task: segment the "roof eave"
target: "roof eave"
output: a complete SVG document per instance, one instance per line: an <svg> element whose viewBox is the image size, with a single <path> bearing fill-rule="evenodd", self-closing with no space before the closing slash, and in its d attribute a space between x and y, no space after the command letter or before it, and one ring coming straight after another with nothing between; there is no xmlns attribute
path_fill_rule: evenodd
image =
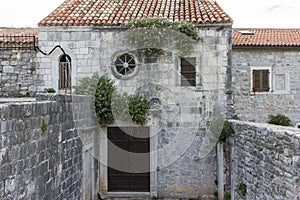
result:
<svg viewBox="0 0 300 200"><path fill-rule="evenodd" d="M48 28L52 28L54 27L66 29L71 28L71 29L82 28L87 28L95 30L104 29L125 29L129 28L125 25L121 25L103 26L92 26L94 25L86 26L73 26L55 25L39 25L38 28L43 28L47 29ZM230 23L218 23L214 24L195 24L195 27L203 28L212 27L218 27L231 28L232 26L232 24Z"/></svg>
<svg viewBox="0 0 300 200"><path fill-rule="evenodd" d="M300 49L300 46L271 46L265 45L263 46L259 45L261 46L255 45L232 45L232 49L291 49L295 50Z"/></svg>

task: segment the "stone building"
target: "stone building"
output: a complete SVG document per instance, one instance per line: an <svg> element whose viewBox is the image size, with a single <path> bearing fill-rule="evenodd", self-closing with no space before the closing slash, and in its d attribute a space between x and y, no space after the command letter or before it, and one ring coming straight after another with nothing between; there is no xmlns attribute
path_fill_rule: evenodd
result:
<svg viewBox="0 0 300 200"><path fill-rule="evenodd" d="M72 87L78 84L79 79L92 76L95 72L114 80L119 92L145 95L151 102L148 123L142 127L130 122L125 123L115 115L116 123L106 126L98 126L88 106L91 102L85 97L77 97L58 95L42 97L47 102L35 103L31 110L38 113L31 117L37 122L31 127L36 137L34 141L8 140L6 135L14 135L16 128L20 136L30 123L25 123L21 128L12 125L27 120L16 112L27 113L27 107L20 104L1 107L1 139L5 144L0 153L5 158L21 144L24 151L25 147L24 143L44 143L45 135L39 135L42 118L48 123L50 136L59 142L53 146L38 147L46 152L50 149L69 151L67 155L59 154L63 159L57 159L58 166L47 167L52 179L43 170L54 155L46 156L33 166L43 169L37 173L39 185L45 184L48 190L36 185L37 193L33 192L32 186L27 190L22 187L11 187L14 180L18 184L25 181L13 178L23 173L22 167L5 174L5 180L0 182L1 198L8 193L13 198L26 193L32 198L52 197L93 199L97 198L97 191L101 198L109 198L130 196L136 198L169 198L214 199L217 189L222 199L222 181L230 185L230 178L225 176L223 181L218 175L223 173L223 168L217 164L223 156L217 156L216 143L216 136L210 133L217 128L211 125L221 119L235 115L240 119L247 121L267 121L269 115L284 114L291 118L294 124L299 126L299 87L296 83L299 79L300 51L300 31L296 29L232 29L232 20L213 0L195 1L164 0L156 1L133 1L67 0L41 21L38 29L4 29L4 33L11 33L25 36L30 32L30 39L14 37L14 41L7 46L8 41L0 40L0 76L1 80L0 96L13 96L20 93L32 95L46 88L54 88L59 94L72 93ZM127 24L133 20L158 18L174 22L192 22L200 40L195 40L188 35L169 28L130 28ZM3 169L9 169L13 161L2 159ZM31 152L24 155L24 162L35 153ZM24 48L4 49L8 47L20 47L25 43ZM134 152L128 154L121 150L122 148ZM36 183L36 177L25 186ZM12 115L8 109L15 109ZM236 163L241 159L237 156ZM240 175L239 182L244 178ZM298 169L293 165L293 170ZM118 105L115 109L118 113Z"/></svg>
<svg viewBox="0 0 300 200"><path fill-rule="evenodd" d="M39 85L39 89L46 87L52 87L58 91L64 92L77 83L78 78L90 77L96 72L114 80L119 91L131 94L143 94L151 101L150 120L144 127L138 127L134 124L118 122L112 125L100 128L99 132L101 135L99 160L101 161L99 191L101 195L115 196L134 195L142 195L142 197L197 198L213 197L217 189L215 182L217 178L216 151L215 147L216 139L208 130L207 125L218 116L225 117L228 98L226 92L230 85L227 76L229 57L231 50L231 28L232 20L219 6L216 2L207 0L203 1L109 1L82 0L78 1L66 1L39 23L39 47L45 51L50 51L54 46L59 45L63 48L66 54L59 50L48 56L38 54L39 64L37 74L43 75L44 84ZM131 29L126 26L127 22L146 18L157 18L164 19L170 22L191 22L195 25L195 29L201 40L196 41L185 35L170 29ZM144 157L133 158L128 155L115 158L115 154L123 155L119 148L113 155L111 148L118 142L123 146L129 145L128 149L134 149L143 146L142 150ZM113 137L117 134L125 140L114 142ZM144 140L136 139L135 134L147 136ZM120 162L113 163L114 158Z"/></svg>
<svg viewBox="0 0 300 200"><path fill-rule="evenodd" d="M38 87L36 86L40 84L38 81L40 77L36 74L37 65L36 60L37 55L34 49L35 42L37 42L38 29L34 28L0 28L0 92L0 96L14 96L29 95L35 93Z"/></svg>
<svg viewBox="0 0 300 200"><path fill-rule="evenodd" d="M299 126L300 118L299 112L300 112L299 102L300 98L300 87L299 83L300 77L300 29L233 29L232 42L233 53L232 56L232 85L234 93L234 104L237 117L242 120L260 122L268 122L270 115L284 114L290 118L295 126Z"/></svg>

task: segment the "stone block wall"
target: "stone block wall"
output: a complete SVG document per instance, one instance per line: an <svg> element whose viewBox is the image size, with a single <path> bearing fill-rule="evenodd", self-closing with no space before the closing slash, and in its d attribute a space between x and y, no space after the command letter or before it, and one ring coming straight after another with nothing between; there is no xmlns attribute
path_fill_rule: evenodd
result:
<svg viewBox="0 0 300 200"><path fill-rule="evenodd" d="M15 96L18 94L22 94L24 95L31 96L35 94L37 90L37 86L41 84L41 79L42 75L37 75L36 72L37 68L37 64L36 60L37 54L35 51L31 50L26 51L24 50L5 50L0 52L0 97Z"/></svg>
<svg viewBox="0 0 300 200"><path fill-rule="evenodd" d="M235 133L232 139L232 143L231 156L233 169L231 174L232 182L232 199L300 199L300 193L300 133L299 129L272 125L237 121L232 120L231 124L234 129ZM239 184L245 184L246 188L246 192L245 196L241 195L241 191L237 188Z"/></svg>
<svg viewBox="0 0 300 200"><path fill-rule="evenodd" d="M126 29L116 28L62 27L40 27L39 34L39 46L46 51L51 49L56 45L61 45L72 60L72 84L76 85L77 78L90 77L96 72L109 77L114 80L119 91L131 94L137 93L146 95L150 100L157 101L151 112L151 120L147 125L153 130L150 134L157 138L150 146L157 152L156 157L152 160L155 164L154 168L160 169L151 184L151 194L158 197L189 198L208 197L213 199L216 188L216 158L215 143L209 143L209 134L206 129L207 124L215 114L224 116L226 112L227 100L226 88L229 80L227 76L229 60L228 53L231 49L230 35L232 30L228 27L223 29L217 27L202 27L197 28L202 41L195 44L192 53L181 57L196 57L196 86L190 87L181 87L180 62L180 56L171 41L169 46L164 46L164 56L145 57L142 52L147 46L137 46L126 39ZM39 87L49 87L58 88L59 57L63 54L58 50L50 56L39 56L40 66L36 73L44 75L45 85ZM138 69L134 75L128 78L118 78L114 72L114 63L117 56L128 53L135 57ZM105 192L107 178L104 172L100 188ZM176 145L170 151L166 150L171 144ZM172 37L165 40L172 41Z"/></svg>
<svg viewBox="0 0 300 200"><path fill-rule="evenodd" d="M91 121L82 128L88 127L92 130L96 129L92 122L91 116L85 113L90 112L89 107L90 98L84 97L72 98L72 96L54 95L38 95L38 101L30 102L22 102L22 98L17 102L11 102L0 104L0 199L93 199L98 193L94 190L97 186L93 182L97 177L97 162L91 158L87 160L88 155L83 156L86 149L84 141L80 135L80 130L76 128L76 123ZM93 171L85 168L86 165L95 167Z"/></svg>
<svg viewBox="0 0 300 200"><path fill-rule="evenodd" d="M233 49L232 60L232 85L234 93L234 106L237 117L242 120L257 122L266 122L270 119L268 115L273 115L282 114L287 116L292 120L294 125L298 124L300 121L300 88L299 84L300 76L300 54L299 50L277 49L268 50L247 48L249 49ZM252 93L250 86L251 81L250 74L251 73L250 69L252 66L257 67L271 67L271 73L272 91L267 93Z"/></svg>

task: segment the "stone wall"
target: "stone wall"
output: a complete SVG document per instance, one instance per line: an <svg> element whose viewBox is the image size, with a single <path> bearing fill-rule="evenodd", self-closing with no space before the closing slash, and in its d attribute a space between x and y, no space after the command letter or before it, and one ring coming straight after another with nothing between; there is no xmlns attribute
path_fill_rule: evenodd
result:
<svg viewBox="0 0 300 200"><path fill-rule="evenodd" d="M256 122L267 122L269 119L269 115L283 114L289 117L295 125L300 122L300 88L299 84L300 76L300 50L276 49L271 49L267 50L259 49L253 49L249 48L247 49L233 49L232 60L232 85L234 93L234 105L236 114L239 119ZM252 93L250 84L251 80L250 75L250 67L271 67L271 71L272 91L267 93Z"/></svg>
<svg viewBox="0 0 300 200"><path fill-rule="evenodd" d="M186 55L182 55L174 45L178 39L173 38L173 32L164 39L171 43L162 47L164 54L159 56L145 56L142 51L146 48L157 48L157 46L149 46L145 45L137 46L128 40L126 29L122 28L117 28L59 27L40 27L39 36L39 44L45 51L50 50L56 45L61 45L72 60L72 84L76 86L77 78L91 76L96 72L109 77L114 80L119 91L131 94L142 94L148 97L152 104L150 121L146 126L152 127L150 135L158 136L151 140L150 145L155 154L151 159L152 167L151 192L152 196L182 198L197 198L207 195L212 198L216 190L216 158L215 143L209 143L209 134L206 126L216 114L224 116L226 112L227 101L226 86L229 60L228 53L231 49L230 35L231 31L230 27L221 28L217 26L211 27L200 26L196 29L203 40L193 45L193 51ZM36 73L44 75L45 84L39 87L49 87L58 88L59 66L58 60L63 53L58 50L50 56L39 56L40 66ZM181 86L180 57L196 57L196 86L191 87ZM137 70L128 77L123 77L116 74L114 66L117 56L127 53L134 56ZM101 192L105 192L107 178L105 172L101 176ZM116 123L115 126L121 125Z"/></svg>
<svg viewBox="0 0 300 200"><path fill-rule="evenodd" d="M232 139L232 143L231 156L233 169L232 170L232 199L300 199L300 153L299 149L300 143L300 133L299 129L279 126L238 121L231 120L231 124L234 129L235 133ZM245 184L247 193L243 196L237 188L239 184Z"/></svg>
<svg viewBox="0 0 300 200"><path fill-rule="evenodd" d="M86 97L80 97L57 95L38 95L38 101L28 102L22 102L22 99L16 100L20 102L9 102L0 104L0 168L0 199L8 199L96 199L97 193L96 189L98 184L94 183L97 178L97 161L93 160L92 153L88 154L94 148L87 148L85 140L87 136L81 135L82 131L76 127L78 123L83 123L82 129L90 127L90 134L93 134L97 128L93 122L90 109L90 99ZM93 170L85 167L87 166L93 166Z"/></svg>
<svg viewBox="0 0 300 200"><path fill-rule="evenodd" d="M15 50L6 50L4 51L0 51L0 97L14 96L22 94L22 95L31 96L35 94L37 90L37 86L42 82L38 81L41 80L42 75L36 75L37 64L36 60L37 54L35 51Z"/></svg>

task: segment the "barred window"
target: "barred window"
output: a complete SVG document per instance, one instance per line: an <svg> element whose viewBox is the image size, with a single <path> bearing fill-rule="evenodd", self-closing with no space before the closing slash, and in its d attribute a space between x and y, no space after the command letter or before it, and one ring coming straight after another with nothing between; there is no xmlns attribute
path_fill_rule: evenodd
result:
<svg viewBox="0 0 300 200"><path fill-rule="evenodd" d="M196 86L196 58L181 58L181 86Z"/></svg>
<svg viewBox="0 0 300 200"><path fill-rule="evenodd" d="M60 57L59 66L59 89L70 89L71 87L71 57L65 54Z"/></svg>
<svg viewBox="0 0 300 200"><path fill-rule="evenodd" d="M266 92L270 91L270 70L268 69L254 69L252 72L252 91L255 92Z"/></svg>
<svg viewBox="0 0 300 200"><path fill-rule="evenodd" d="M136 65L134 57L131 55L126 53L120 56L119 56L115 62L116 70L120 75L126 76L134 72Z"/></svg>

